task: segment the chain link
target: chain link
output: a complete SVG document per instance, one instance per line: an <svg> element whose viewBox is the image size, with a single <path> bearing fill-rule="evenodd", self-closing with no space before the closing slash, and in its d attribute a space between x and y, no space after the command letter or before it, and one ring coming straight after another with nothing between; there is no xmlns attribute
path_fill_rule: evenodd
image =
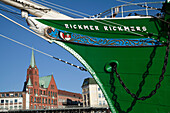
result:
<svg viewBox="0 0 170 113"><path fill-rule="evenodd" d="M129 94L134 98L138 100L145 100L152 97L152 96L156 94L157 90L160 88L161 84L161 82L162 82L164 78L164 74L165 74L168 61L169 50L170 42L170 32L168 32L168 35L167 44L165 56L164 63L162 70L162 72L159 78L159 81L156 85L154 90L152 90L148 96L139 97L130 91L122 80L119 73L117 71L117 65L115 64L113 65L113 69L116 74L116 76L119 80L120 84L121 84L128 94Z"/></svg>

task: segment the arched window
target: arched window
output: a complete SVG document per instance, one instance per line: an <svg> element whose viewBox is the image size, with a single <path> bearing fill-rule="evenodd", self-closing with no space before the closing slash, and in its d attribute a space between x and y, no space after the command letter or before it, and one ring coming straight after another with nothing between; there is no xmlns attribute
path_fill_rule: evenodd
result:
<svg viewBox="0 0 170 113"><path fill-rule="evenodd" d="M31 102L33 102L33 97L31 97Z"/></svg>
<svg viewBox="0 0 170 113"><path fill-rule="evenodd" d="M34 109L36 109L36 105L35 104Z"/></svg>
<svg viewBox="0 0 170 113"><path fill-rule="evenodd" d="M29 74L32 74L32 71L30 69Z"/></svg>
<svg viewBox="0 0 170 113"><path fill-rule="evenodd" d="M34 99L34 102L36 102L36 96Z"/></svg>

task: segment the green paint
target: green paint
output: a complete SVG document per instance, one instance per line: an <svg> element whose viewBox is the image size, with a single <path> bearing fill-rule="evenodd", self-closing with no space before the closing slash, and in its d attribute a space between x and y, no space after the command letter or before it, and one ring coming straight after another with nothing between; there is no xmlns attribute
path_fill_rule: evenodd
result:
<svg viewBox="0 0 170 113"><path fill-rule="evenodd" d="M110 63L116 61L118 65L118 72L126 85L131 91L131 92L136 94L140 97L149 95L152 90L155 89L155 85L158 83L160 74L161 74L164 63L164 59L166 50L166 46L150 47L97 47L81 45L64 42L56 41L54 40L52 41L64 48L77 58L87 69L96 81L102 90L107 100L112 112L123 113L166 113L170 112L170 66L168 62L168 64L164 79L160 87L155 95L148 99L144 101L136 100L129 95L123 88L116 77L114 72L111 72ZM155 36L160 36L160 41L166 41L168 28L168 24L163 22L158 19L154 18L138 18L118 19L106 19L86 20L82 19L78 20L60 20L38 19L38 21L52 27L69 32L71 32L94 37L107 38L125 39L142 38L148 37L148 34L146 32L155 34L151 38L158 38ZM169 22L169 15L165 14L165 19ZM168 10L169 3L164 6ZM125 30L124 26L130 28L130 30ZM107 30L109 27L112 27L112 30ZM139 27L141 31L147 31L145 32L139 32ZM80 28L84 25L86 25L85 28ZM89 28L88 30L86 27L87 25ZM101 24L104 22L106 24ZM104 27L106 25L107 29Z"/></svg>
<svg viewBox="0 0 170 113"><path fill-rule="evenodd" d="M161 29L160 30L160 26L158 26L159 28L154 27L157 26L159 23L159 21L152 18L137 18L121 19L123 18L118 19L114 18L116 19L96 19L92 20L90 19L86 20L84 19L76 20L78 19L68 20L58 20L40 19L36 19L40 22L48 25L55 28L62 30L71 32L85 35L94 37L107 38L126 38L130 39L137 38L141 38L138 36L142 35L146 35L147 38L147 34L140 31L146 31L158 35L158 33ZM81 30L79 27L77 26L81 26ZM99 26L96 28L95 30L95 26ZM140 20L140 24L139 22ZM75 25L75 29L74 27ZM141 30L139 31L137 30Z"/></svg>
<svg viewBox="0 0 170 113"><path fill-rule="evenodd" d="M31 60L30 65L33 69L34 68L36 64L35 62L34 51L32 50Z"/></svg>
<svg viewBox="0 0 170 113"><path fill-rule="evenodd" d="M27 85L27 86L31 86L32 84L30 77L29 75L29 79Z"/></svg>
<svg viewBox="0 0 170 113"><path fill-rule="evenodd" d="M52 75L47 75L49 76L39 77L39 85L42 86L43 84L43 88L48 88L51 80Z"/></svg>

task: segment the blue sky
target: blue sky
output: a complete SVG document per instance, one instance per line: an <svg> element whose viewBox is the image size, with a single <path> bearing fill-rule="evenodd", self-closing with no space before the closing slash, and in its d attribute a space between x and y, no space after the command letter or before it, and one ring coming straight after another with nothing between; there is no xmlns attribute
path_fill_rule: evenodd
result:
<svg viewBox="0 0 170 113"><path fill-rule="evenodd" d="M31 55L32 50L10 41L4 38L0 37L0 88L0 92L13 91L22 91L24 83L26 79L27 69L30 65ZM35 51L35 58L36 64L39 70L39 77L53 74L58 88L59 89L81 93L81 86L84 79L92 76L87 72L81 71L76 68L55 60L54 59L44 55ZM42 39L7 20L1 17L0 18L0 34L2 34L25 44L39 50L72 63L77 65L82 66L76 58L75 58L68 52L56 44L53 43L51 44ZM125 4L114 0L83 0L85 1L77 0L47 0L59 5L85 13L89 15L94 15L104 11L114 6ZM4 14L9 17L14 19L18 22L27 27L27 25L24 19L20 20L14 17L7 13L0 11L0 13ZM134 2L140 2L157 1L159 0L134 0ZM19 10L15 10L19 12ZM130 1L132 0L125 0Z"/></svg>

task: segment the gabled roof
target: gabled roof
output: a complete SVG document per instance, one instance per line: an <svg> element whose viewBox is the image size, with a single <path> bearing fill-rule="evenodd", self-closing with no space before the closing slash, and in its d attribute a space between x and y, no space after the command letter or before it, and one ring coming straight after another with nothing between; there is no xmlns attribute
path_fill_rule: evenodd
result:
<svg viewBox="0 0 170 113"><path fill-rule="evenodd" d="M39 86L41 87L43 84L43 88L48 88L49 85L52 77L52 75L47 75L49 76L39 77Z"/></svg>

